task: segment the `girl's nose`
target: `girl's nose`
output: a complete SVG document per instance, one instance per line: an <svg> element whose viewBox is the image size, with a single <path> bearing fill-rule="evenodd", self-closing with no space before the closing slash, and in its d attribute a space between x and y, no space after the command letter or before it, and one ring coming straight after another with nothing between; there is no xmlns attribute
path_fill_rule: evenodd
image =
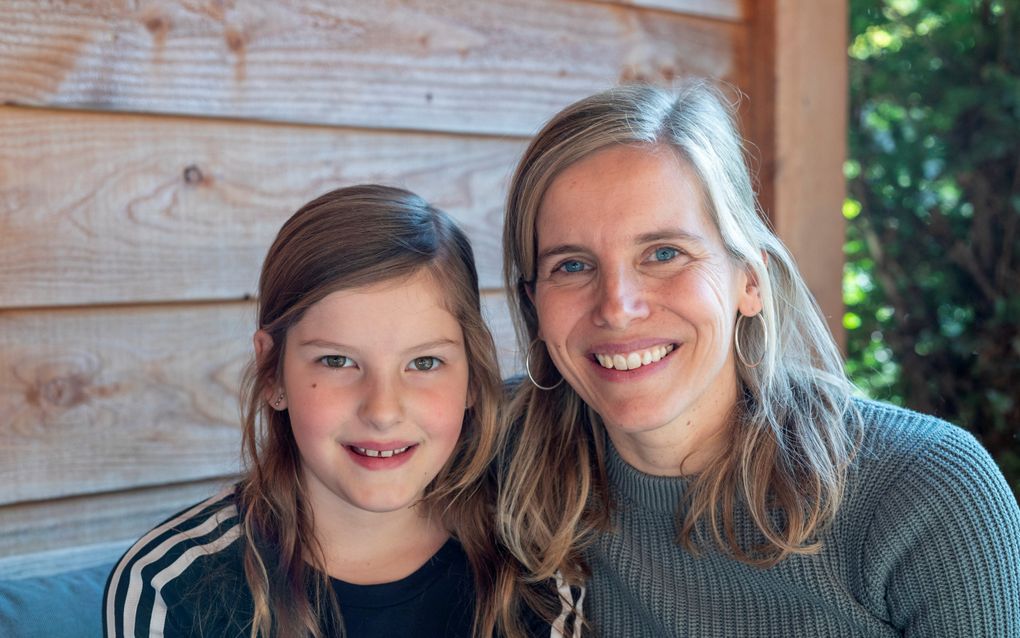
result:
<svg viewBox="0 0 1020 638"><path fill-rule="evenodd" d="M384 429L401 422L403 418L403 410L399 391L394 382L384 379L374 379L369 382L358 414L364 422L378 429Z"/></svg>

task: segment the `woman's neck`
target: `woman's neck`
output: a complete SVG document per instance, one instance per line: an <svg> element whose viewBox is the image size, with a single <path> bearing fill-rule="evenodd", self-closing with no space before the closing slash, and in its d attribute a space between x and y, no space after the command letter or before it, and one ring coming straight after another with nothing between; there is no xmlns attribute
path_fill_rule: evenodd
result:
<svg viewBox="0 0 1020 638"><path fill-rule="evenodd" d="M733 412L733 404L724 402L705 409L682 415L666 424L638 431L621 429L605 422L608 436L622 459L636 469L646 474L657 476L687 476L699 473L714 459L725 450Z"/></svg>

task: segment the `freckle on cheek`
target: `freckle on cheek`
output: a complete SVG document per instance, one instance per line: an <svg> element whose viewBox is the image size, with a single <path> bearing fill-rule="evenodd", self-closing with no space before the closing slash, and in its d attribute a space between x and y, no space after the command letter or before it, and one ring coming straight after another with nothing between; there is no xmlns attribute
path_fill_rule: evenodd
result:
<svg viewBox="0 0 1020 638"><path fill-rule="evenodd" d="M317 388L317 383L313 383L310 387L314 389Z"/></svg>

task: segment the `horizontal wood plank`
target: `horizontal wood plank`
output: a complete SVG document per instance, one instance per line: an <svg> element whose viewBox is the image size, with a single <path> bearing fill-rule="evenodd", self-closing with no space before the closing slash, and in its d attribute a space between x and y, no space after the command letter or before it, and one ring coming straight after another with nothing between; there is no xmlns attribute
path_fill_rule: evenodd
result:
<svg viewBox="0 0 1020 638"><path fill-rule="evenodd" d="M255 323L253 302L222 304L0 312L0 446L0 505L219 477L238 471L240 438L238 390L241 374L251 355L251 336ZM484 295L485 316L493 327L502 364L512 372L518 358L502 292Z"/></svg>
<svg viewBox="0 0 1020 638"><path fill-rule="evenodd" d="M523 148L523 141L434 134L405 134L177 118L93 114L0 107L0 250L0 307L79 305L176 300L240 299L254 295L262 258L283 221L302 204L329 189L361 182L382 182L414 190L456 218L473 240L483 287L501 286L501 216L507 176Z"/></svg>
<svg viewBox="0 0 1020 638"><path fill-rule="evenodd" d="M741 21L748 18L749 8L748 4L757 0L599 0L610 3L669 11L677 13L714 19L733 21Z"/></svg>
<svg viewBox="0 0 1020 638"><path fill-rule="evenodd" d="M221 476L237 470L239 454L238 386L242 369L248 361L254 315L252 303L183 307L113 308L94 310L0 311L0 426L0 504L60 497Z"/></svg>
<svg viewBox="0 0 1020 638"><path fill-rule="evenodd" d="M142 489L4 506L0 506L0 579L35 577L112 563L139 537L170 515L217 492L232 480L226 478L176 485L163 485Z"/></svg>
<svg viewBox="0 0 1020 638"><path fill-rule="evenodd" d="M45 0L8 0L0 4L0 100L10 104L229 117L406 129L530 135L553 113L578 98L618 82L638 79L668 83L687 75L724 78L743 87L747 61L744 30L740 24L690 18L683 15L579 1L546 2L542 0L365 2L356 0L316 3L282 0L278 2L196 3L183 0L141 4L114 0L61 4L57 11ZM728 3L718 0L709 6L725 7Z"/></svg>

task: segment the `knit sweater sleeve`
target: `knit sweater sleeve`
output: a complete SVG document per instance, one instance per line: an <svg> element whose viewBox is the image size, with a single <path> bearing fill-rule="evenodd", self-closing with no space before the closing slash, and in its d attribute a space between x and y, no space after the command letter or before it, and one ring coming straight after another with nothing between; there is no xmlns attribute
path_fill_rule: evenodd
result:
<svg viewBox="0 0 1020 638"><path fill-rule="evenodd" d="M1000 471L980 444L967 431L943 423L925 443L916 448L877 507L866 538L864 562L870 591L883 595L889 622L909 637L932 636L1005 637L1020 638L1020 510Z"/></svg>

